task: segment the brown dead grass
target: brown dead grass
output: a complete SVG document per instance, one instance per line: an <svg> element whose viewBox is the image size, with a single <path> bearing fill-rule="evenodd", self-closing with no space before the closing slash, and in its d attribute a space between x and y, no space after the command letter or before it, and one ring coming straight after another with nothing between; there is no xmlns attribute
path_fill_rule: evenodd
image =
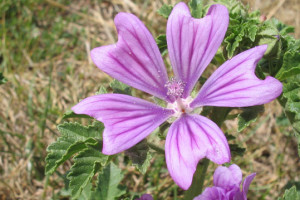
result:
<svg viewBox="0 0 300 200"><path fill-rule="evenodd" d="M80 99L94 94L98 86L102 83L106 84L110 78L95 67L90 60L89 53L93 47L90 40L95 40L102 45L110 44L116 41L116 36L113 18L116 13L122 11L135 13L142 21L146 23L155 36L164 32L166 20L158 16L155 11L164 3L175 4L175 0L136 1L130 0L119 0L105 1L99 5L91 1L78 0L70 6L63 5L54 0L46 0L46 6L59 7L63 12L74 13L81 17L78 22L69 24L65 29L67 33L73 26L82 28L87 37L81 37L85 45L77 49L86 53L86 57L82 60L71 56L66 58L62 55L37 62L33 62L24 50L24 56L28 62L18 72L5 74L9 82L0 86L0 98L1 102L0 117L6 121L1 122L0 128L7 133L1 138L0 177L0 199L50 199L53 193L58 191L63 186L61 182L56 181L58 175L50 176L48 185L46 177L41 179L44 168L45 149L57 136L56 125L60 123L62 114ZM276 125L276 116L280 115L281 111L280 105L274 102L266 106L266 111L253 126L257 126L268 117L266 121L259 126L253 137L248 139L249 128L238 135L237 131L237 121L225 122L228 129L233 131L242 145L248 149L243 161L237 160L233 161L241 164L245 173L257 172L251 194L265 192L270 195L267 199L274 199L289 180L299 181L300 164L296 152L295 141L285 136L282 132L291 132L292 130L279 130ZM296 27L295 36L300 38L300 0L245 0L253 10L260 9L268 18L275 17L286 23ZM56 110L56 113L48 113L44 132L43 134L38 123L43 114L47 100L47 90L49 82L49 72L52 77L52 83L50 89L52 110ZM28 116L28 98L32 96L32 103L35 108L32 116ZM73 69L73 73L68 75L63 79L60 74L68 65ZM80 12L80 6L90 4L88 15ZM133 188L138 188L139 180L137 175ZM53 70L49 71L49 66L53 66ZM216 169L212 166L210 171ZM249 200L254 199L250 195Z"/></svg>

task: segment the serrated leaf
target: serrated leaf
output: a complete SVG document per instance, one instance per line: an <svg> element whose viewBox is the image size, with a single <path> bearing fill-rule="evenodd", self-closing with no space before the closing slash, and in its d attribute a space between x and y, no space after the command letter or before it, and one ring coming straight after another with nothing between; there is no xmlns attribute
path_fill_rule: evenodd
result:
<svg viewBox="0 0 300 200"><path fill-rule="evenodd" d="M236 137L230 134L229 135L226 131L225 136L227 140L227 141L234 140Z"/></svg>
<svg viewBox="0 0 300 200"><path fill-rule="evenodd" d="M295 186L294 186L288 190L285 191L283 198L279 198L278 200L300 200L300 193L298 193Z"/></svg>
<svg viewBox="0 0 300 200"><path fill-rule="evenodd" d="M81 114L77 114L72 111L67 111L66 114L65 112L62 118L62 119L75 118L88 118L92 119L93 118L87 115Z"/></svg>
<svg viewBox="0 0 300 200"><path fill-rule="evenodd" d="M98 182L97 187L95 192L93 192L91 200L112 200L117 198L126 193L126 191L125 187L120 185L120 183L122 180L124 176L122 172L115 164L111 163L105 167L102 172L98 177Z"/></svg>
<svg viewBox="0 0 300 200"><path fill-rule="evenodd" d="M165 35L160 35L156 38L156 42L160 51L160 52L162 55L163 56L168 52L167 45L166 35L164 34Z"/></svg>
<svg viewBox="0 0 300 200"><path fill-rule="evenodd" d="M239 133L241 131L251 124L251 123L256 121L258 114L264 111L264 106L262 105L258 106L255 106L243 108L243 112L242 113L238 115L238 129Z"/></svg>
<svg viewBox="0 0 300 200"><path fill-rule="evenodd" d="M254 25L252 25L247 28L248 32L248 36L253 43L255 41L255 37L257 33L258 29L258 26L253 24Z"/></svg>
<svg viewBox="0 0 300 200"><path fill-rule="evenodd" d="M165 4L163 4L163 6L157 10L157 13L162 16L166 18L168 18L171 13L171 12L173 8L173 6Z"/></svg>
<svg viewBox="0 0 300 200"><path fill-rule="evenodd" d="M200 18L203 17L203 1L201 0L191 0L189 3L189 5L191 9L191 13L192 17L196 18Z"/></svg>
<svg viewBox="0 0 300 200"><path fill-rule="evenodd" d="M0 72L0 85L6 83L7 81L8 80L4 77L2 72Z"/></svg>
<svg viewBox="0 0 300 200"><path fill-rule="evenodd" d="M78 155L74 157L74 165L71 167L70 172L67 177L70 181L69 187L70 187L73 199L77 199L80 195L82 191L90 182L92 178L95 174L96 173L102 169L102 166L104 166L108 160L108 156L101 153L102 146L100 142L93 146L89 144L88 148L83 151L79 152L79 154Z"/></svg>
<svg viewBox="0 0 300 200"><path fill-rule="evenodd" d="M299 49L294 51L289 51L284 54L282 67L276 75L276 78L280 80L281 81L286 79L292 76L294 76L298 74L300 74L300 43L299 45Z"/></svg>
<svg viewBox="0 0 300 200"><path fill-rule="evenodd" d="M149 152L149 148L147 144L147 140L142 140L141 142L137 144L133 147L125 151L125 155L127 155L130 159L131 160L133 165L143 174L145 174L147 170L150 165L150 161L152 157L151 153Z"/></svg>
<svg viewBox="0 0 300 200"><path fill-rule="evenodd" d="M131 95L131 88L127 85L115 79L110 83L110 87L112 88L114 94L115 93L120 94L124 94Z"/></svg>
<svg viewBox="0 0 300 200"><path fill-rule="evenodd" d="M230 151L232 155L243 156L245 151L246 151L246 149L241 147L236 144L229 144Z"/></svg>
<svg viewBox="0 0 300 200"><path fill-rule="evenodd" d="M293 82L292 78L290 83L285 83L283 89L283 94L279 101L284 108L285 109L285 113L295 132L295 136L298 143L298 154L300 157L300 83L298 82Z"/></svg>
<svg viewBox="0 0 300 200"><path fill-rule="evenodd" d="M46 163L45 174L52 174L57 168L60 165L70 158L70 157L79 152L86 149L89 144L93 145L97 143L97 140L100 140L102 136L102 132L105 126L99 124L92 126L85 127L77 123L65 123L58 126L58 129L62 136L58 138L57 141L48 146L47 150L48 154L46 158Z"/></svg>

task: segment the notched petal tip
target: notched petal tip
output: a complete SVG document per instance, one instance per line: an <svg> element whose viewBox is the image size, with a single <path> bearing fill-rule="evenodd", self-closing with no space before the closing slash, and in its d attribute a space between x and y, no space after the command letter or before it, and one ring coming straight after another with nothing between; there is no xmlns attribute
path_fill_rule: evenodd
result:
<svg viewBox="0 0 300 200"><path fill-rule="evenodd" d="M190 105L191 107L206 106L240 107L244 107L265 104L277 98L282 93L282 84L276 79L269 76L264 80L260 80L255 74L255 69L258 62L263 56L267 49L267 45L262 45L250 49L235 56L230 60L227 61L218 68L207 80L194 100Z"/></svg>
<svg viewBox="0 0 300 200"><path fill-rule="evenodd" d="M206 157L212 161L219 164L223 164L230 161L230 150L226 139L220 128L213 122L206 118L199 115L183 115L172 124L167 135L165 147L167 166L171 176L174 180L182 189L187 190L190 186L198 163L202 158Z"/></svg>
<svg viewBox="0 0 300 200"><path fill-rule="evenodd" d="M118 34L118 42L114 44L96 48L91 51L91 57L96 66L100 69L114 78L128 85L162 99L166 101L171 101L167 95L167 91L164 85L168 80L167 72L156 42L147 28L135 15L128 13L118 13L114 20Z"/></svg>
<svg viewBox="0 0 300 200"><path fill-rule="evenodd" d="M178 3L173 9L167 23L167 42L170 59L174 74L177 79L182 81L186 84L183 95L183 98L187 98L197 82L199 78L214 56L223 40L228 26L229 18L228 12L226 7L219 5L212 6L206 16L200 19L193 18L190 13L188 6L184 3Z"/></svg>

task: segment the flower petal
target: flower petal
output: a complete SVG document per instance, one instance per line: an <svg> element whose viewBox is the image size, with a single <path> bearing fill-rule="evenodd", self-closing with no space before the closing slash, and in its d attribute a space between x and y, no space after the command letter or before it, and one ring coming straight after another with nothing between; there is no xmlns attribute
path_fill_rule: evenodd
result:
<svg viewBox="0 0 300 200"><path fill-rule="evenodd" d="M104 123L105 128L103 134L103 148L102 152L105 154L110 155L118 153L130 148L139 142L147 136L174 113L172 110L162 108L157 105L141 99L126 95L116 94L103 94L86 98L72 108L73 111L78 114L85 114L91 116Z"/></svg>
<svg viewBox="0 0 300 200"><path fill-rule="evenodd" d="M235 188L239 188L240 185L242 180L242 173L240 169L237 165L234 164L229 167L227 168L228 167L219 166L215 171L213 177L213 181L215 186L220 187L226 190L227 191L229 191Z"/></svg>
<svg viewBox="0 0 300 200"><path fill-rule="evenodd" d="M226 139L220 128L213 122L207 118L196 114L192 115L184 114L172 124L169 130L166 140L165 149L167 166L171 176L174 180L181 188L186 190L190 187L196 167L200 159L205 157L218 164L222 164L230 161L230 150Z"/></svg>
<svg viewBox="0 0 300 200"><path fill-rule="evenodd" d="M167 24L167 41L170 58L174 73L176 78L186 83L183 98L188 97L194 86L201 75L216 53L225 35L229 21L229 16L227 8L221 5L212 5L204 18L200 19L192 18L189 9L185 3L178 3L173 9L169 17Z"/></svg>
<svg viewBox="0 0 300 200"><path fill-rule="evenodd" d="M164 86L168 79L166 69L160 53L155 41L150 33L143 23L134 15L127 13L119 13L114 20L118 33L118 42L115 44L96 48L91 51L91 56L93 61L97 66L99 68L114 78L124 83L160 98L164 100L169 100L167 96L167 90Z"/></svg>
<svg viewBox="0 0 300 200"><path fill-rule="evenodd" d="M245 179L243 183L243 191L242 189L244 200L247 200L247 195L249 187L252 181L256 175L256 173L253 173L251 174L245 178Z"/></svg>
<svg viewBox="0 0 300 200"><path fill-rule="evenodd" d="M217 187L207 187L202 193L202 194L194 198L193 200L226 200L226 197L225 190L221 188Z"/></svg>
<svg viewBox="0 0 300 200"><path fill-rule="evenodd" d="M243 107L266 104L276 98L282 93L282 84L276 79L269 76L264 80L258 79L255 74L255 68L257 63L262 57L267 48L267 44L266 45L258 46L239 54L226 62L215 71L205 83L198 94L198 95L191 104L190 107L211 106L238 107Z"/></svg>

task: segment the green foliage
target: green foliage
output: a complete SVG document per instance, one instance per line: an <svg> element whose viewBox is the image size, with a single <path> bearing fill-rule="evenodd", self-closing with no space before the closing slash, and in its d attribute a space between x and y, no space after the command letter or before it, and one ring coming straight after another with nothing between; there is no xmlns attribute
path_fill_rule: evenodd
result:
<svg viewBox="0 0 300 200"><path fill-rule="evenodd" d="M143 140L139 143L133 147L125 151L125 155L127 155L130 159L131 160L133 165L143 174L145 174L147 170L150 165L150 163L152 156L150 152L149 153L149 149L146 138L145 140Z"/></svg>
<svg viewBox="0 0 300 200"><path fill-rule="evenodd" d="M168 18L173 8L173 6L165 4L163 4L163 6L159 9L157 11L158 14L166 18Z"/></svg>
<svg viewBox="0 0 300 200"><path fill-rule="evenodd" d="M113 92L113 93L124 94L131 95L131 87L130 87L127 85L115 79L110 83L110 87L112 88ZM104 92L103 88L102 91L103 92ZM101 91L101 88L100 89Z"/></svg>
<svg viewBox="0 0 300 200"><path fill-rule="evenodd" d="M6 83L7 81L8 80L4 77L2 72L0 72L0 85Z"/></svg>
<svg viewBox="0 0 300 200"><path fill-rule="evenodd" d="M74 157L74 166L73 164L67 178L71 181L70 182L69 186L71 190L72 198L77 199L80 195L82 191L91 181L91 180L95 174L96 173L102 169L102 166L105 166L108 160L108 156L104 155L100 152L102 148L102 144L98 143L95 145L88 145L88 148L85 149L81 151L78 155Z"/></svg>
<svg viewBox="0 0 300 200"><path fill-rule="evenodd" d="M259 16L260 18L260 12L255 12L249 13L247 7L243 6L241 2L235 1L229 0L231 1L225 1L221 0L217 3L222 3L227 7L229 11L230 21L225 37L224 41L225 45L225 58L232 58L234 55L254 46L253 44L256 38L256 35L258 31L260 23Z"/></svg>
<svg viewBox="0 0 300 200"><path fill-rule="evenodd" d="M200 18L203 17L203 1L201 0L191 0L189 3L189 5L191 12L192 17L196 18Z"/></svg>
<svg viewBox="0 0 300 200"><path fill-rule="evenodd" d="M46 174L52 174L57 168L60 165L70 158L75 154L88 148L88 145L96 145L98 140L100 140L102 136L102 132L104 128L102 124L95 125L86 127L81 125L77 123L65 123L58 126L58 129L62 136L58 138L57 141L48 146L47 150L48 154L46 158L46 168L45 170Z"/></svg>
<svg viewBox="0 0 300 200"><path fill-rule="evenodd" d="M71 111L67 111L66 114L65 112L62 119L77 118L88 118L92 119L93 118L87 115L81 114L77 114L70 110Z"/></svg>
<svg viewBox="0 0 300 200"><path fill-rule="evenodd" d="M229 146L230 150L232 156L243 156L246 150L246 149L241 147L237 144L230 144L229 142ZM236 137L230 134L226 133L225 132L225 136L228 141L233 141L237 138Z"/></svg>
<svg viewBox="0 0 300 200"><path fill-rule="evenodd" d="M295 136L298 142L298 153L300 157L300 84L298 80L298 82L294 82L292 78L292 81L288 83L284 84L283 93L283 94L280 100L281 105L284 107L285 113L295 131Z"/></svg>
<svg viewBox="0 0 300 200"><path fill-rule="evenodd" d="M162 55L163 56L168 53L167 44L166 36L164 33L163 35L159 35L156 39L156 42L160 51L160 52Z"/></svg>
<svg viewBox="0 0 300 200"><path fill-rule="evenodd" d="M300 41L299 39L296 43L292 44L288 50L284 53L283 57L283 61L282 66L276 75L276 78L280 80L281 81L286 79L292 76L294 76L300 73Z"/></svg>
<svg viewBox="0 0 300 200"><path fill-rule="evenodd" d="M262 113L264 110L264 106L262 105L258 106L255 106L243 108L243 112L242 113L238 115L238 130L239 132L243 130L253 122L255 122L259 113Z"/></svg>
<svg viewBox="0 0 300 200"><path fill-rule="evenodd" d="M264 79L268 75L275 77L283 83L284 87L283 94L279 99L280 103L284 107L285 113L293 127L295 131L295 136L299 144L298 151L300 156L300 96L300 86L299 84L300 80L299 76L300 72L300 40L297 40L289 34L294 32L294 28L290 26L286 25L275 19L264 21L264 20L257 11L250 13L248 7L243 6L241 2L234 0L215 0L215 2L225 5L229 11L230 21L221 50L220 49L213 60L213 64L220 65L228 58L230 58L239 53L258 45L268 44L268 48L263 58L258 64L256 70L256 74L260 79ZM249 109L238 116L239 120L238 131L241 131L252 122L255 121L257 115L260 111L256 109Z"/></svg>
<svg viewBox="0 0 300 200"><path fill-rule="evenodd" d="M229 144L230 151L233 156L243 156L246 150L247 149L243 148L236 144Z"/></svg>
<svg viewBox="0 0 300 200"><path fill-rule="evenodd" d="M94 200L112 200L117 198L126 193L125 188L126 187L120 186L120 182L121 182L124 176L122 172L117 166L112 163L109 163L103 171L98 177L98 181L96 189L96 191L92 193L92 197L89 199Z"/></svg>
<svg viewBox="0 0 300 200"><path fill-rule="evenodd" d="M278 198L278 200L300 200L300 193L298 192L297 191L295 186L285 191L283 198Z"/></svg>
<svg viewBox="0 0 300 200"><path fill-rule="evenodd" d="M104 94L108 93L105 87L101 86L98 92L96 92L96 95L103 94Z"/></svg>

